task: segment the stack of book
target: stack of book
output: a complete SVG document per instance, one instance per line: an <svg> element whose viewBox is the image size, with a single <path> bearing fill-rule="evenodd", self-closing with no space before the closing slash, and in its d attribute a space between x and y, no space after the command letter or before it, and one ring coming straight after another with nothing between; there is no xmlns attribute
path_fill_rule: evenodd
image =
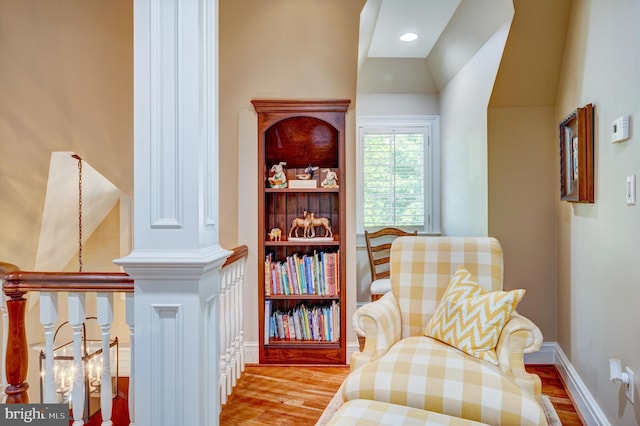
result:
<svg viewBox="0 0 640 426"><path fill-rule="evenodd" d="M334 300L330 304L318 305L308 307L303 304L298 305L294 309L287 312L283 312L279 310L272 311L272 300L265 300L265 324L264 338L265 344L269 344L269 339L300 340L334 342L339 341L340 335L340 307L339 302Z"/></svg>
<svg viewBox="0 0 640 426"><path fill-rule="evenodd" d="M340 290L339 275L339 253L314 252L314 255L301 255L295 254L287 257L285 261L273 262L271 253L265 258L265 295L309 295L332 296L338 295Z"/></svg>

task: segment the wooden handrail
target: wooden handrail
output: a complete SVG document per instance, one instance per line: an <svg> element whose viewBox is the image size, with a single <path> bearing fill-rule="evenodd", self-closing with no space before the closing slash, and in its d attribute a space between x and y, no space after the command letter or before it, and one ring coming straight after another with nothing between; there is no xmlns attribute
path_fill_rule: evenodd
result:
<svg viewBox="0 0 640 426"><path fill-rule="evenodd" d="M5 294L9 295L13 293L34 291L53 292L134 292L134 280L126 273L115 272L111 273L105 272L44 272L16 271L6 274L3 278L5 282L3 286Z"/></svg>
<svg viewBox="0 0 640 426"><path fill-rule="evenodd" d="M119 292L130 293L134 292L134 280L127 273L121 272L45 272L21 271L19 267L13 264L0 262L0 278L4 294L8 297L7 308L9 320L8 331L7 351L5 364L8 387L4 390L7 395L6 403L28 403L28 392L29 384L27 383L28 351L25 322L26 306L27 299L23 296L28 292ZM223 268L247 256L248 248L245 244L232 249L233 253L225 261Z"/></svg>
<svg viewBox="0 0 640 426"><path fill-rule="evenodd" d="M239 260L247 256L248 256L248 248L246 245L242 245L232 249L233 253L229 256L225 262L222 267L226 267Z"/></svg>
<svg viewBox="0 0 640 426"><path fill-rule="evenodd" d="M23 294L30 291L61 292L134 292L134 280L127 274L123 272L44 272L22 271L15 265L0 262L0 279L4 280L3 290L8 296L19 293ZM223 266L226 267L248 255L248 248L245 244L232 249L233 253L227 258Z"/></svg>

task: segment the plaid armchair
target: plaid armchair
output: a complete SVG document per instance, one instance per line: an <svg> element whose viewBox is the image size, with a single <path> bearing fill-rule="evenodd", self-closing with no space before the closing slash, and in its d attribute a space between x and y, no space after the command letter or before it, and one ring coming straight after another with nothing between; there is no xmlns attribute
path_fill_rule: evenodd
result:
<svg viewBox="0 0 640 426"><path fill-rule="evenodd" d="M495 348L498 366L477 358L423 334L457 268L462 265L477 279L477 283L489 291L502 290L503 278L502 248L496 239L489 237L401 237L394 241L391 251L391 274L392 290L381 298L358 309L353 316L353 326L357 334L365 339L363 349L351 355L351 374L344 382L343 395L344 400L369 399L429 410L491 424L547 424L538 401L542 390L539 376L525 372L523 354L538 350L542 342L542 334L536 325L514 311L503 328ZM486 395L494 394L499 402L487 402Z"/></svg>

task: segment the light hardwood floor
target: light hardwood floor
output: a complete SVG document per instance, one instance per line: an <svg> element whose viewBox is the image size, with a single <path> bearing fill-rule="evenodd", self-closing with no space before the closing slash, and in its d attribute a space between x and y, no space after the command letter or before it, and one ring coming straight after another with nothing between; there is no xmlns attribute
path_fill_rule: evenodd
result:
<svg viewBox="0 0 640 426"><path fill-rule="evenodd" d="M237 385L227 404L223 407L220 418L220 426L244 425L249 426L293 426L314 425L348 373L348 366L328 367L290 366L280 367L248 365L243 376ZM541 376L543 393L549 396L563 425L583 425L554 366L527 366L528 370Z"/></svg>
<svg viewBox="0 0 640 426"><path fill-rule="evenodd" d="M285 367L257 366L247 366L244 373L229 400L222 410L220 418L220 426L243 425L250 426L267 425L290 426L314 425L336 392L349 371L348 366L332 367L289 366Z"/></svg>

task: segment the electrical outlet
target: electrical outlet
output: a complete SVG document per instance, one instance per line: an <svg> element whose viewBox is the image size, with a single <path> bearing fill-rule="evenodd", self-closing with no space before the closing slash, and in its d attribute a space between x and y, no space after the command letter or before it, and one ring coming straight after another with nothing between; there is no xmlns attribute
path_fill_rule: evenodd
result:
<svg viewBox="0 0 640 426"><path fill-rule="evenodd" d="M626 373L628 377L628 382L626 386L625 392L627 397L632 404L634 403L634 372L628 367L626 367Z"/></svg>

